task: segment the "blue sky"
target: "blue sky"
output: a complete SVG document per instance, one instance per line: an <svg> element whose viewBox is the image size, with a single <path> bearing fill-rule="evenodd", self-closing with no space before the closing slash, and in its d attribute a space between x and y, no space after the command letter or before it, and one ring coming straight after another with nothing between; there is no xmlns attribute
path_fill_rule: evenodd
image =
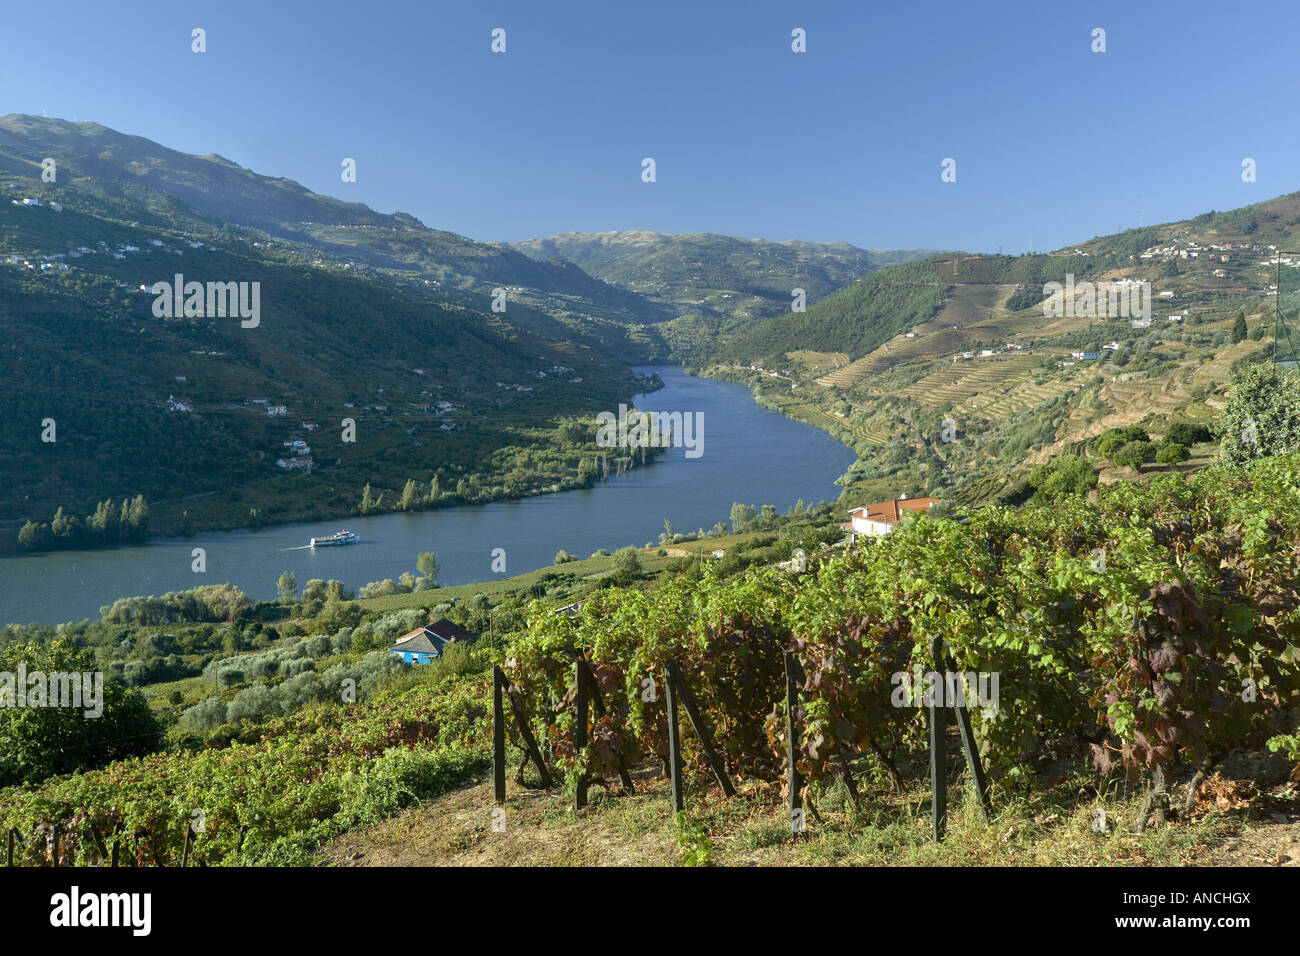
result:
<svg viewBox="0 0 1300 956"><path fill-rule="evenodd" d="M1048 249L1126 228L1234 207L1300 189L1296 54L1300 4L1281 2L1031 2L830 3L800 2L429 2L74 0L56 5L7 3L0 38L0 110L91 120L189 152L221 154L252 169L483 240L506 241L561 232L637 229L847 242L874 248ZM357 159L358 182L340 182L341 158ZM208 53L190 52L191 28L206 29ZM656 159L657 183L641 182L642 157ZM807 53L790 51L794 27L807 30ZM507 30L504 55L488 49L495 27ZM955 158L957 182L941 183L940 163ZM1257 182L1240 180L1244 157L1257 160ZM1106 29L1106 53L1090 51L1096 27Z"/></svg>

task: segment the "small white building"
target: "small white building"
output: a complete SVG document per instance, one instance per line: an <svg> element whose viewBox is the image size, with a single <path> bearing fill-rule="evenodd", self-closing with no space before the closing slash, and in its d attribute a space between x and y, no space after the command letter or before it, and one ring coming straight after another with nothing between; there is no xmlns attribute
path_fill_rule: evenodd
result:
<svg viewBox="0 0 1300 956"><path fill-rule="evenodd" d="M940 499L929 497L910 499L903 497L875 503L857 508L849 512L849 528L854 534L875 537L883 536L891 532L896 525L910 514L926 511L939 503Z"/></svg>

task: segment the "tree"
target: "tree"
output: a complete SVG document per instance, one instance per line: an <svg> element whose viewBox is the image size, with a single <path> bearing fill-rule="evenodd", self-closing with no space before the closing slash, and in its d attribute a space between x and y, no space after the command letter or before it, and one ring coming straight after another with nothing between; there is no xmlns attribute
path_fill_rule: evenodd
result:
<svg viewBox="0 0 1300 956"><path fill-rule="evenodd" d="M128 519L133 537L142 538L146 536L150 517L150 508L142 495L136 495L131 501L129 506Z"/></svg>
<svg viewBox="0 0 1300 956"><path fill-rule="evenodd" d="M21 550L38 550L49 543L49 526L33 522L29 520L22 527L18 536L18 543Z"/></svg>
<svg viewBox="0 0 1300 956"><path fill-rule="evenodd" d="M1246 339L1248 334L1247 326L1244 312L1239 311L1236 316L1232 329L1231 336L1232 343L1236 344Z"/></svg>
<svg viewBox="0 0 1300 956"><path fill-rule="evenodd" d="M435 503L441 498L441 491L438 477L435 475L430 482L427 501L430 503Z"/></svg>
<svg viewBox="0 0 1300 956"><path fill-rule="evenodd" d="M62 636L45 645L37 641L12 643L0 651L0 674L14 675L22 665L28 676L27 701L32 702L32 679L42 673L47 692L40 706L15 707L12 677L7 688L0 690L0 698L8 695L8 706L0 706L0 786L39 782L49 776L88 769L131 756L148 754L163 743L163 733L143 696L115 680L105 680L96 667L94 653L76 648ZM56 688L61 699L78 705L51 706Z"/></svg>
<svg viewBox="0 0 1300 956"><path fill-rule="evenodd" d="M527 493L529 486L530 477L527 470L517 465L505 477L503 483L506 494L510 497L520 497Z"/></svg>
<svg viewBox="0 0 1300 956"><path fill-rule="evenodd" d="M1157 448L1156 461L1163 464L1171 464L1187 460L1190 456L1190 452L1187 446L1180 443L1167 441Z"/></svg>
<svg viewBox="0 0 1300 956"><path fill-rule="evenodd" d="M1144 429L1137 425L1110 429L1102 434L1096 444L1096 453L1103 458L1113 459L1113 453L1125 444L1136 441L1148 442L1151 436Z"/></svg>
<svg viewBox="0 0 1300 956"><path fill-rule="evenodd" d="M399 503L399 508L403 511L411 511L420 504L419 491L415 482L413 479L408 479L405 484Z"/></svg>
<svg viewBox="0 0 1300 956"><path fill-rule="evenodd" d="M616 571L631 576L639 574L641 569L636 549L631 546L627 546L616 551L614 555L614 564Z"/></svg>
<svg viewBox="0 0 1300 956"><path fill-rule="evenodd" d="M277 596L281 603L288 604L293 603L297 597L297 587L296 574L291 571L284 571L277 581Z"/></svg>
<svg viewBox="0 0 1300 956"><path fill-rule="evenodd" d="M560 549L555 556L553 563L557 565L574 561L577 559L564 549Z"/></svg>
<svg viewBox="0 0 1300 956"><path fill-rule="evenodd" d="M1175 443L1190 447L1199 443L1211 441L1213 437L1209 428L1205 425L1182 422L1171 424L1165 433L1164 440L1166 444Z"/></svg>
<svg viewBox="0 0 1300 956"><path fill-rule="evenodd" d="M1035 491L1035 498L1041 502L1051 502L1067 496L1084 495L1096 485L1097 479L1092 462L1088 459L1080 456L1066 455L1035 466L1030 473L1028 481Z"/></svg>
<svg viewBox="0 0 1300 956"><path fill-rule="evenodd" d="M51 530L54 535L59 538L67 538L72 537L76 526L76 519L68 517L64 515L63 507L59 505L51 522Z"/></svg>
<svg viewBox="0 0 1300 956"><path fill-rule="evenodd" d="M1300 376L1295 371L1281 372L1273 364L1256 363L1247 365L1235 372L1216 429L1220 437L1220 456L1233 465L1241 466L1260 458L1300 451Z"/></svg>
<svg viewBox="0 0 1300 956"><path fill-rule="evenodd" d="M755 509L751 506L736 502L731 506L730 517L733 533L740 533L747 529L755 517Z"/></svg>
<svg viewBox="0 0 1300 956"><path fill-rule="evenodd" d="M1151 461L1155 454L1155 445L1148 441L1132 441L1123 445L1111 455L1111 459L1116 466L1123 467L1129 467L1140 470L1143 463Z"/></svg>
<svg viewBox="0 0 1300 956"><path fill-rule="evenodd" d="M364 487L360 510L363 515L372 513L378 509L378 503L373 496L370 483L366 483Z"/></svg>
<svg viewBox="0 0 1300 956"><path fill-rule="evenodd" d="M88 519L87 524L89 528L100 541L111 540L117 536L117 513L111 500L105 500L98 503L95 511Z"/></svg>
<svg viewBox="0 0 1300 956"><path fill-rule="evenodd" d="M426 587L436 587L439 567L434 551L420 553L417 557L417 570L424 579Z"/></svg>

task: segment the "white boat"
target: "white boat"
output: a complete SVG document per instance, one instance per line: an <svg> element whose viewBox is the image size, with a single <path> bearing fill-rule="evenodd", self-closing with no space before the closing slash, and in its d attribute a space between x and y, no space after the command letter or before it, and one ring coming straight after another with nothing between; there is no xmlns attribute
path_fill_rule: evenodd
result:
<svg viewBox="0 0 1300 956"><path fill-rule="evenodd" d="M341 530L331 535L312 537L309 544L313 548L324 546L346 545L359 541L359 536L353 532L346 530Z"/></svg>

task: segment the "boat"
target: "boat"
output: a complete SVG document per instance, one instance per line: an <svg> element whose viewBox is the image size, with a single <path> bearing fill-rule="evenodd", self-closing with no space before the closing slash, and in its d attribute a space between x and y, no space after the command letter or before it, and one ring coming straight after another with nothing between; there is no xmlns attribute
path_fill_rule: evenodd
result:
<svg viewBox="0 0 1300 956"><path fill-rule="evenodd" d="M359 541L359 536L355 533L348 530L341 530L333 534L314 537L310 538L310 546L313 548L324 546L346 545Z"/></svg>

